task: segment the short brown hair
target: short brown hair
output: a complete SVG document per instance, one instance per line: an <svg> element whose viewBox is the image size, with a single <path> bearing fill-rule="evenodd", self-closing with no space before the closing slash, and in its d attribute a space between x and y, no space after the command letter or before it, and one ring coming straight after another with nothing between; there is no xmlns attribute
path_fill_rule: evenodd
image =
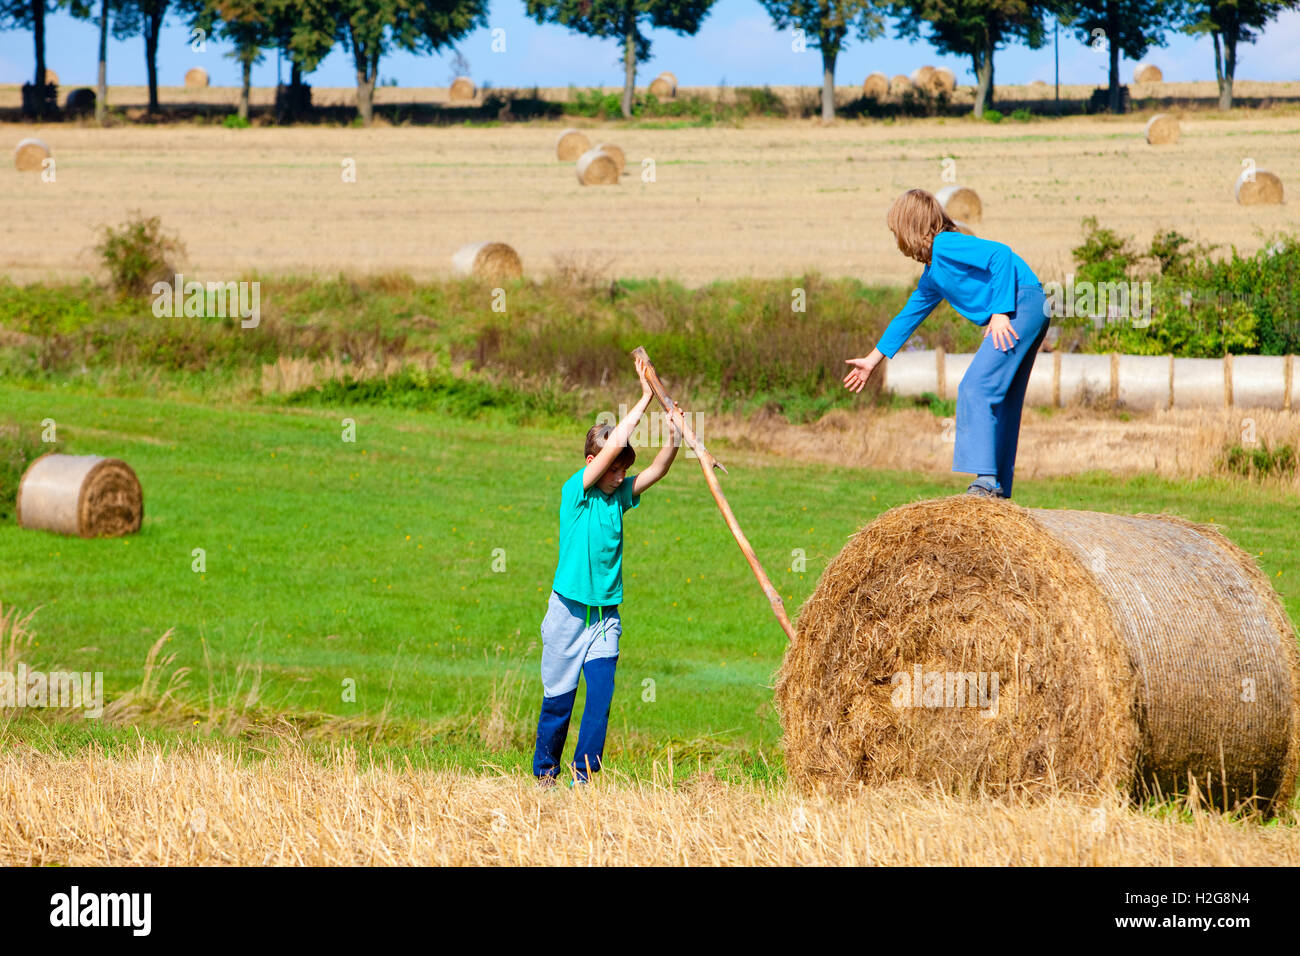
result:
<svg viewBox="0 0 1300 956"><path fill-rule="evenodd" d="M956 225L933 194L923 189L911 189L896 199L887 213L887 224L895 236L899 250L908 257L925 264L930 264L933 238L938 234L947 231L958 231Z"/></svg>
<svg viewBox="0 0 1300 956"><path fill-rule="evenodd" d="M609 424L601 423L590 428L586 436L584 456L596 456L603 447L614 429ZM621 452L614 460L611 467L621 464L626 468L630 468L635 460L636 454L634 449L629 445L625 445Z"/></svg>

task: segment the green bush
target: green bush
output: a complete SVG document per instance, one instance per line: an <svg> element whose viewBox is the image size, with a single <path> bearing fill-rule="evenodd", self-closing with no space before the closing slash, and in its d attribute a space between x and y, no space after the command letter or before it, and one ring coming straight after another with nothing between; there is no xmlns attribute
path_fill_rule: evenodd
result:
<svg viewBox="0 0 1300 956"><path fill-rule="evenodd" d="M1289 477L1295 473L1297 464L1296 451L1289 445L1282 445L1272 450L1264 440L1258 448L1245 448L1239 444L1226 446L1218 462L1220 467L1234 474L1246 477L1265 477L1275 475L1281 477Z"/></svg>
<svg viewBox="0 0 1300 956"><path fill-rule="evenodd" d="M159 217L146 217L137 210L118 228L103 226L100 242L94 247L108 273L111 288L120 296L143 297L150 292L154 283L160 281L172 282L176 270L174 265L184 254L184 247L177 237L164 234Z"/></svg>
<svg viewBox="0 0 1300 956"><path fill-rule="evenodd" d="M1025 108L1016 108L1010 115L1013 120L1020 122L1030 122L1035 118L1031 111Z"/></svg>
<svg viewBox="0 0 1300 956"><path fill-rule="evenodd" d="M0 424L0 520L8 520L15 515L18 487L23 474L32 461L44 454L58 449L57 443L42 443L40 430L27 424Z"/></svg>
<svg viewBox="0 0 1300 956"><path fill-rule="evenodd" d="M248 120L236 114L229 114L224 119L222 124L225 128L232 129L245 129L250 128L251 124Z"/></svg>
<svg viewBox="0 0 1300 956"><path fill-rule="evenodd" d="M990 108L983 111L983 120L992 123L1000 123L1004 118L1002 113L995 109Z"/></svg>

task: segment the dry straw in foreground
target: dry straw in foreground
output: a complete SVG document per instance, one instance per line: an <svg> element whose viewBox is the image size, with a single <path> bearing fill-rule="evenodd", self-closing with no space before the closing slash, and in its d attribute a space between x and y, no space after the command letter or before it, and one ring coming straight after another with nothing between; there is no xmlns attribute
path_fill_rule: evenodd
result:
<svg viewBox="0 0 1300 956"><path fill-rule="evenodd" d="M522 277L522 262L517 252L508 244L500 242L479 242L463 245L453 256L452 261L454 273L461 276L471 276L489 281L499 281Z"/></svg>
<svg viewBox="0 0 1300 956"><path fill-rule="evenodd" d="M34 460L22 477L17 495L16 510L18 524L23 528L44 530L87 538L121 536L139 531L143 518L143 493L137 477L129 465L119 460L92 455L73 455L49 453Z"/></svg>
<svg viewBox="0 0 1300 956"><path fill-rule="evenodd" d="M959 495L895 508L863 528L830 564L803 609L776 686L788 772L796 783L880 783L900 779L998 792L1048 789L1174 792L1188 785L1189 775L1220 804L1235 805L1259 794L1259 806L1287 803L1294 791L1300 740L1300 674L1295 633L1267 579L1250 558L1212 529L1166 516L1125 516L1076 511L1026 510L1008 502Z"/></svg>
<svg viewBox="0 0 1300 956"><path fill-rule="evenodd" d="M528 776L492 776L392 767L362 768L353 751L336 751L329 760L314 760L291 748L260 761L241 760L215 748L186 747L166 753L146 744L120 758L92 751L65 758L6 744L0 761L0 865L711 865L1300 865L1300 834L1293 825L1265 827L1235 822L1203 809L1158 815L1130 810L1116 797L1089 800L1060 796L1034 802L961 799L902 785L853 792L840 798L726 784L706 773L675 784L671 768L659 767L651 780L632 781L603 772L589 788L539 791Z"/></svg>

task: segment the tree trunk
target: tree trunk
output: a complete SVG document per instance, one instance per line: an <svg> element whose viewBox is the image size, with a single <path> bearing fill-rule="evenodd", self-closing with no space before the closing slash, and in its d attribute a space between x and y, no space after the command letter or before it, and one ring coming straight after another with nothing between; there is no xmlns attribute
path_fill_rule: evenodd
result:
<svg viewBox="0 0 1300 956"><path fill-rule="evenodd" d="M835 66L839 49L839 39L825 31L820 38L823 70L822 93L822 124L832 124L835 119L835 97L834 80Z"/></svg>
<svg viewBox="0 0 1300 956"><path fill-rule="evenodd" d="M624 58L625 80L621 106L622 114L625 119L630 119L632 115L635 89L636 63L636 21L634 11L629 9L626 15L624 27Z"/></svg>
<svg viewBox="0 0 1300 956"><path fill-rule="evenodd" d="M1110 113L1117 114L1121 112L1120 75L1119 70L1120 48L1118 43L1119 31L1119 12L1116 0L1110 0L1107 4L1107 36L1109 63L1108 92L1108 108Z"/></svg>
<svg viewBox="0 0 1300 956"><path fill-rule="evenodd" d="M1235 70L1237 63L1237 50L1238 32L1235 26L1226 32L1224 38L1225 54L1225 75L1224 80L1220 82L1220 90L1219 109L1226 111L1232 108L1235 77Z"/></svg>
<svg viewBox="0 0 1300 956"><path fill-rule="evenodd" d="M35 49L36 70L34 83L39 89L45 85L45 72L46 68L45 53L45 0L31 0L31 5L33 17L33 29ZM43 97L37 101L43 104Z"/></svg>
<svg viewBox="0 0 1300 956"><path fill-rule="evenodd" d="M972 56L974 69L977 79L973 114L975 118L982 118L986 108L992 108L993 102L993 58L991 49L986 45L984 49L978 49Z"/></svg>
<svg viewBox="0 0 1300 956"><path fill-rule="evenodd" d="M247 121L249 117L251 74L252 60L245 58L242 63L242 83L238 111L240 119ZM256 49L251 53L256 56Z"/></svg>
<svg viewBox="0 0 1300 956"><path fill-rule="evenodd" d="M97 124L102 126L107 124L107 107L106 54L108 31L109 0L101 0L99 31L97 90L95 109L95 119Z"/></svg>
<svg viewBox="0 0 1300 956"><path fill-rule="evenodd" d="M299 116L302 99L302 70L300 64L296 61L291 61L291 78L289 95L288 114L289 118L296 121Z"/></svg>
<svg viewBox="0 0 1300 956"><path fill-rule="evenodd" d="M144 19L144 37L146 49L146 56L148 91L149 96L148 109L149 114L157 114L159 110L157 74L157 58L158 36L161 17L146 15Z"/></svg>

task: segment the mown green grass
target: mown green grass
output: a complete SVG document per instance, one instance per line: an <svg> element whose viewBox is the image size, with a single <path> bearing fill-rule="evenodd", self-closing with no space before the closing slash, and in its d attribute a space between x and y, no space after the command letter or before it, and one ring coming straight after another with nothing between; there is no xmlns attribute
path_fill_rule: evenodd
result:
<svg viewBox="0 0 1300 956"><path fill-rule="evenodd" d="M261 705L274 711L333 715L383 730L366 739L407 748L425 761L523 770L528 765L538 700L539 628L555 564L558 487L581 463L582 425L517 427L503 413L475 420L387 407L230 407L57 388L38 391L0 384L0 402L15 421L55 420L68 451L122 457L137 470L145 491L146 524L137 536L110 540L72 540L0 523L0 603L36 613L31 665L103 671L109 698L138 685L147 649L168 628L177 665L194 668L185 696L200 717L210 706L240 708L256 666L262 667ZM707 492L696 461L685 456L627 519L622 653L611 721L610 757L634 768L665 757L710 760L718 769L763 778L780 774L779 727L770 690L786 641ZM714 450L732 469L721 481L742 524L793 615L848 536L887 507L963 489L966 478L869 471L756 458L717 442ZM1234 480L1117 479L1100 472L1075 478L1016 483L1021 505L1129 512L1170 511L1217 525L1261 562L1296 620L1300 615L1300 573L1293 540L1300 504L1282 493ZM344 417L356 420L356 443L341 441ZM192 571L195 548L206 549L206 572ZM803 573L790 570L797 548L807 556ZM347 679L356 681L356 703L342 700ZM504 730L488 733L494 712Z"/></svg>

